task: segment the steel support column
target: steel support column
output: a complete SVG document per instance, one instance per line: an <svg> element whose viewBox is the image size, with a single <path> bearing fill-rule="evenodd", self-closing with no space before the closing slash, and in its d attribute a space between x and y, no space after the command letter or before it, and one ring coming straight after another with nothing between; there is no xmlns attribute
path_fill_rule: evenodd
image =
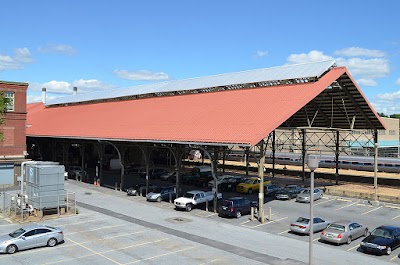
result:
<svg viewBox="0 0 400 265"><path fill-rule="evenodd" d="M259 192L259 221L262 223L264 223L264 175L265 152L265 141L263 140L261 140L259 144L260 148L260 157L258 171L258 175L260 179Z"/></svg>
<svg viewBox="0 0 400 265"><path fill-rule="evenodd" d="M378 132L375 128L374 133L374 191L375 189L374 197L375 201L378 201L378 178L377 174L378 166Z"/></svg>
<svg viewBox="0 0 400 265"><path fill-rule="evenodd" d="M275 162L276 146L276 134L275 129L272 133L272 177L275 177Z"/></svg>
<svg viewBox="0 0 400 265"><path fill-rule="evenodd" d="M339 145L339 140L340 142L339 135L340 135L338 129L336 132L335 150L335 173L336 185L340 184L339 183L339 156L340 152Z"/></svg>
<svg viewBox="0 0 400 265"><path fill-rule="evenodd" d="M301 129L302 139L302 180L304 183L305 179L305 165L306 149L306 134L305 129Z"/></svg>
<svg viewBox="0 0 400 265"><path fill-rule="evenodd" d="M250 175L249 174L249 147L246 147L245 152L245 164L246 176Z"/></svg>

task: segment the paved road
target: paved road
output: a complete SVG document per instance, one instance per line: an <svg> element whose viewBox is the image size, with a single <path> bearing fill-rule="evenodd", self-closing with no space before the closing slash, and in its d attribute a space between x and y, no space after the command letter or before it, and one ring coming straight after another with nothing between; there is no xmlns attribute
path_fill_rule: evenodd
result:
<svg viewBox="0 0 400 265"><path fill-rule="evenodd" d="M164 208L157 204L139 203L142 198L128 197L123 193L99 187L73 182L68 182L69 190L76 190L79 203L84 203L86 207L82 204L82 207L97 211L107 215L123 219L127 218L139 225L171 235L192 241L234 255L238 255L252 260L250 264L256 261L261 261L268 264L296 264L308 262L308 245L304 241L273 234L263 231L258 231L244 227L240 227L216 220L203 218L172 210L168 204ZM367 256L363 254L349 252L322 245L315 245L315 264L337 264L338 256L344 264L387 264L371 256ZM189 221L179 222L170 222L176 218ZM92 191L92 195L84 195L88 188Z"/></svg>

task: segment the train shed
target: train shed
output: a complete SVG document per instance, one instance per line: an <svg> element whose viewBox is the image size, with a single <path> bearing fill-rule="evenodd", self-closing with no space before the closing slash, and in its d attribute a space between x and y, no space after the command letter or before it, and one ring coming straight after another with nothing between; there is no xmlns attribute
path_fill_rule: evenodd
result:
<svg viewBox="0 0 400 265"><path fill-rule="evenodd" d="M105 145L114 147L118 154L121 166L120 188L124 188L124 169L128 147L133 146L142 152L148 175L151 152L158 148L166 148L172 154L178 170L183 154L194 148L203 150L210 160L215 172L216 164L220 153L235 147L247 150L258 149L259 175L262 179L266 149L276 151L276 130L295 130L299 138L303 161L303 173L306 154L314 151L307 146L307 132L313 132L322 130L331 132L334 140L333 151L338 159L340 152L341 132L350 132L354 130L369 130L373 132L373 140L376 149L378 132L386 127L345 67L337 67L334 61L323 61L311 63L282 66L182 80L178 80L90 94L82 94L60 98L45 104L41 103L29 104L27 110L27 125L28 151L37 158L55 160L67 165L69 148L79 146L82 168L85 163L85 146L94 146L98 153L99 162L105 158ZM101 165L97 174L103 183ZM179 187L179 169L176 180Z"/></svg>

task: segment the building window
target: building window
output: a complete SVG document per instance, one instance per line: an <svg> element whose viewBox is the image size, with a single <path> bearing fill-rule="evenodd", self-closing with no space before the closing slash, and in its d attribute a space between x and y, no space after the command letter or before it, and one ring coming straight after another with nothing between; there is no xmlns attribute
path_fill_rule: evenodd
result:
<svg viewBox="0 0 400 265"><path fill-rule="evenodd" d="M384 130L378 130L378 134L381 135L386 135L386 131Z"/></svg>
<svg viewBox="0 0 400 265"><path fill-rule="evenodd" d="M389 130L389 135L396 135L396 131L394 130Z"/></svg>
<svg viewBox="0 0 400 265"><path fill-rule="evenodd" d="M7 91L5 92L4 93L4 97L8 99L9 101L7 105L7 111L14 111L14 105L15 101L14 96L14 92L11 92Z"/></svg>

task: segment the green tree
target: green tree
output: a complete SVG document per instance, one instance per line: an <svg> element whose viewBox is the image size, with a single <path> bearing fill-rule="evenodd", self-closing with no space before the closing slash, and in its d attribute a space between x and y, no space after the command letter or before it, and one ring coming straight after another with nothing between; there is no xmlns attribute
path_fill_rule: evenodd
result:
<svg viewBox="0 0 400 265"><path fill-rule="evenodd" d="M0 91L0 125L4 123L4 115L7 111L7 106L9 102L9 99L4 96L4 92ZM0 130L0 141L4 140L3 139L3 134Z"/></svg>
<svg viewBox="0 0 400 265"><path fill-rule="evenodd" d="M400 119L400 114L393 114L389 116L391 117L389 118L395 118Z"/></svg>

